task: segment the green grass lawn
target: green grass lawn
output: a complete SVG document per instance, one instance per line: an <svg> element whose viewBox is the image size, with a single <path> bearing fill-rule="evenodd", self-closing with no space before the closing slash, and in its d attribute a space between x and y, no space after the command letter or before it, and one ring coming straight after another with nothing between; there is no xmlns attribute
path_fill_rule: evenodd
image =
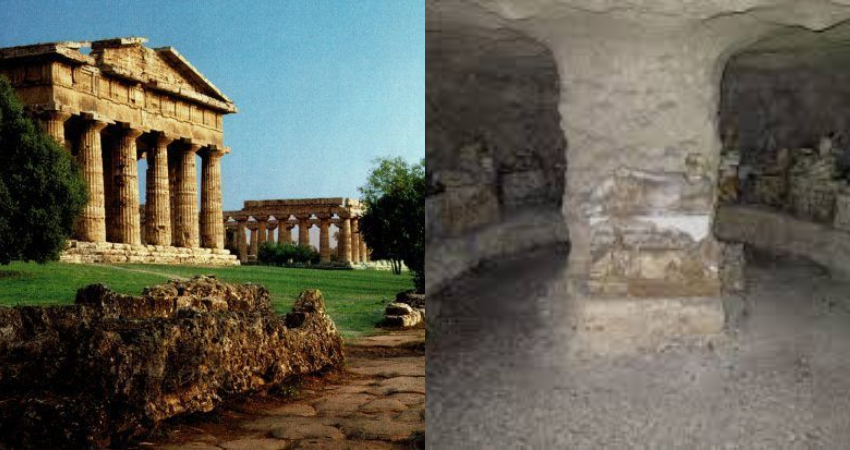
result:
<svg viewBox="0 0 850 450"><path fill-rule="evenodd" d="M305 289L316 288L323 292L329 313L344 336L348 338L375 333L375 324L382 319L384 305L400 291L412 288L411 276L406 273L398 276L386 271L360 270L326 270L248 266L220 268L154 265L85 265L54 263L43 265L31 263L14 263L0 268L0 305L52 305L73 303L77 288L93 283L103 283L120 293L139 295L144 287L159 284L175 277L189 278L198 274L215 275L222 281L240 283L250 282L266 286L270 290L275 310L280 313L288 312L298 294Z"/></svg>

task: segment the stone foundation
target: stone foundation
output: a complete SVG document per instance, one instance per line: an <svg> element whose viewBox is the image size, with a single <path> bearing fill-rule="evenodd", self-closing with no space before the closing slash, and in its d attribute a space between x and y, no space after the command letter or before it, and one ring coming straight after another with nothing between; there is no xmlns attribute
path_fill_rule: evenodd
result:
<svg viewBox="0 0 850 450"><path fill-rule="evenodd" d="M221 266L232 266L241 264L236 255L231 255L229 251L225 249L193 248L153 245L136 245L113 243L94 243L71 240L60 256L60 261L68 263L99 264L115 264L126 263L200 265Z"/></svg>

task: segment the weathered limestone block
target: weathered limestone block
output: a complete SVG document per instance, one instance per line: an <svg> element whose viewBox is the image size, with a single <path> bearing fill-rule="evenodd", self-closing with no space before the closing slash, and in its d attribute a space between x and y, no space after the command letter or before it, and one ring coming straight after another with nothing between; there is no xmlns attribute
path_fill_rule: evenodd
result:
<svg viewBox="0 0 850 450"><path fill-rule="evenodd" d="M98 284L80 290L74 306L0 308L0 390L4 395L0 407L0 447L21 449L64 448L90 448L122 445L129 438L147 433L165 419L183 414L209 411L226 398L282 385L293 377L337 368L343 363L342 343L335 326L325 312L321 292L313 290L303 291L290 314L283 317L273 313L267 289L256 285L232 285L201 277L187 282L174 281L146 290L138 297L117 294Z"/></svg>
<svg viewBox="0 0 850 450"><path fill-rule="evenodd" d="M424 318L424 315L409 305L402 303L391 303L386 307L384 325L388 327L399 328L408 328L416 326L422 323Z"/></svg>

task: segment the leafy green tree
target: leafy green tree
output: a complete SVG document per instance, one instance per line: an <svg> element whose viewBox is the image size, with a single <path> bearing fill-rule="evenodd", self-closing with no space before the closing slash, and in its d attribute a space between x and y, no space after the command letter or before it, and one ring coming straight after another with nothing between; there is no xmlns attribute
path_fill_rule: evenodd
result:
<svg viewBox="0 0 850 450"><path fill-rule="evenodd" d="M396 262L402 261L413 273L417 290L424 292L425 275L424 268L425 214L424 210L425 190L425 179L424 160L417 164L409 164L400 158L386 158L377 160L377 165L370 175L365 186L361 187L366 209L360 222L361 232L367 244L372 250L372 258L390 260Z"/></svg>
<svg viewBox="0 0 850 450"><path fill-rule="evenodd" d="M22 107L7 79L0 77L0 264L7 265L13 260L34 261L41 263L57 259L72 231L75 220L87 202L87 187L77 166L69 153L25 116Z"/></svg>
<svg viewBox="0 0 850 450"><path fill-rule="evenodd" d="M279 244L271 242L266 242L259 247L258 254L258 262L263 265L284 266L291 265L318 264L320 260L320 253L312 247L296 245L285 243Z"/></svg>

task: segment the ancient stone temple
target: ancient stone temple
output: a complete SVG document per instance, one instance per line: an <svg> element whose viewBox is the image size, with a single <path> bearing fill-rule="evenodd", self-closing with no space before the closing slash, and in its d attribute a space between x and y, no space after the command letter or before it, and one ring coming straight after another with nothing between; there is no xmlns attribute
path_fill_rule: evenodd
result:
<svg viewBox="0 0 850 450"><path fill-rule="evenodd" d="M120 262L238 264L238 260L224 248L224 228L220 219L222 211L222 185L220 160L230 150L223 145L223 115L237 112L234 104L172 47L151 49L144 46L146 39L133 37L87 42L58 42L0 49L0 73L9 79L29 112L44 125L46 131L71 152L79 162L89 187L90 200L76 226L75 238L61 258L65 262ZM146 205L140 205L138 162L147 159ZM200 208L196 170L198 156L201 164ZM90 47L89 54L80 51Z"/></svg>
<svg viewBox="0 0 850 450"><path fill-rule="evenodd" d="M331 263L331 225L336 227L338 236L336 240L337 262L344 265L364 263L370 260L370 252L360 234L359 224L364 208L359 201L349 198L313 198L309 199L296 199L245 201L243 209L236 211L227 211L222 214L227 231L227 247L234 249L243 263L256 260L259 246L266 242L292 243L292 230L298 226L298 245L315 247L310 238L310 229L314 226L319 227L319 237L318 248L323 264Z"/></svg>

